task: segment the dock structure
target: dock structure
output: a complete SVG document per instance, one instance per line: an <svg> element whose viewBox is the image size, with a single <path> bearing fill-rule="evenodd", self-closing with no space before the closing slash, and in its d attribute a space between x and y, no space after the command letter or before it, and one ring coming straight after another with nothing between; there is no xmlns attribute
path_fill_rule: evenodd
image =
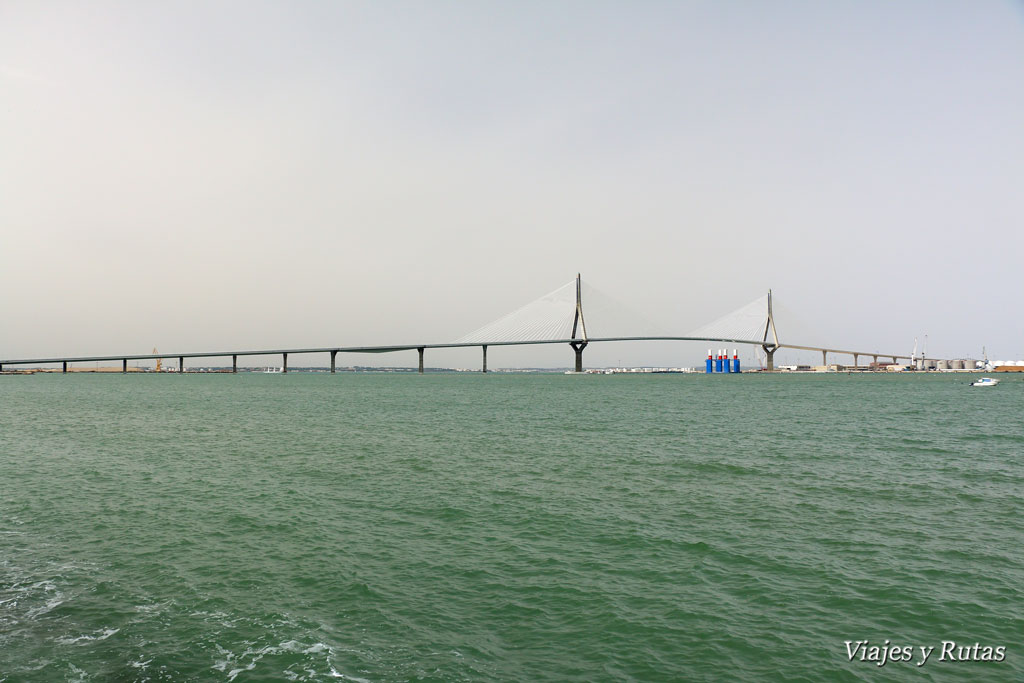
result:
<svg viewBox="0 0 1024 683"><path fill-rule="evenodd" d="M909 355L785 343L780 341L772 308L772 295L769 289L766 305L756 326L733 333L725 325L712 329L707 326L687 335L637 335L593 336L588 334L584 310L582 282L579 274L567 285L472 333L452 342L365 346L341 346L306 348L202 351L183 353L157 353L0 359L0 372L7 366L36 366L60 364L62 373L67 373L70 363L121 362L122 373L128 373L128 360L143 361L177 357L179 373L185 373L185 359L231 357L231 373L238 373L238 357L251 356L281 355L281 373L288 373L289 355L325 354L329 356L331 373L336 373L336 358L338 353L375 354L416 350L418 373L423 374L426 349L446 349L480 347L482 355L481 373L488 373L488 351L489 347L565 344L573 350L575 372L584 372L583 351L592 343L647 341L716 342L760 346L766 357L766 370L774 370L774 355L780 349L815 351L822 353L823 365L827 365L829 355L850 355L856 366L860 356L871 356L877 365L878 358L891 358L894 365L901 360L915 360Z"/></svg>

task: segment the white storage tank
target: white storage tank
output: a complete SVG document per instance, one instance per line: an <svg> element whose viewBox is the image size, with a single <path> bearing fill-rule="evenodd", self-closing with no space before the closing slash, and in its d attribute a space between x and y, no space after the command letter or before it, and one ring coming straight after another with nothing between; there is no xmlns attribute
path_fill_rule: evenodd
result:
<svg viewBox="0 0 1024 683"><path fill-rule="evenodd" d="M959 370L964 369L964 361L959 359L954 359L949 362L950 369Z"/></svg>
<svg viewBox="0 0 1024 683"><path fill-rule="evenodd" d="M945 360L939 360L937 363L937 370L947 370L950 368L949 361Z"/></svg>

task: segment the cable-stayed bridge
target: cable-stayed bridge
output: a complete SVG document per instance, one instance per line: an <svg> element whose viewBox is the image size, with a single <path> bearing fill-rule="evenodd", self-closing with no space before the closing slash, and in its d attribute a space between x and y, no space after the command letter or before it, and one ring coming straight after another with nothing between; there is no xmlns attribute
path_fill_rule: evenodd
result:
<svg viewBox="0 0 1024 683"><path fill-rule="evenodd" d="M641 341L658 341L705 342L759 346L766 355L766 369L774 370L774 353L782 348L822 352L822 365L828 365L828 354L851 355L856 366L860 357L889 358L895 363L902 359L911 360L911 356L873 351L860 351L792 343L780 341L770 293L720 318L681 335L664 331L620 302L587 284L578 276L563 286L490 323L451 342L371 346L215 351L179 353L125 354L97 356L73 356L0 360L0 370L9 365L34 366L61 364L65 373L70 363L122 361L122 372L127 372L129 360L151 360L178 358L178 371L184 371L185 358L232 357L232 371L237 371L239 357L274 355L282 355L282 371L287 372L289 355L310 354L329 354L331 372L335 372L337 353L362 353L375 354L417 350L420 374L424 369L424 354L427 349L480 347L482 351L482 371L487 373L487 350L489 346L513 346L547 344L568 344L574 351L576 372L583 372L583 351L590 343Z"/></svg>

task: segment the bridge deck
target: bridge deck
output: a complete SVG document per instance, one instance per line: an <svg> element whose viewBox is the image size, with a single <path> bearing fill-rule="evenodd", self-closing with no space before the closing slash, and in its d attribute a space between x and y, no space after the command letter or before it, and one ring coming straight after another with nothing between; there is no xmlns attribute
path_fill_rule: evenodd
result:
<svg viewBox="0 0 1024 683"><path fill-rule="evenodd" d="M126 354L95 356L62 356L46 358L14 359L0 359L0 365L39 365L65 363L125 361L130 360L150 360L174 358L197 358L291 354L342 353L385 353L423 349L462 348L467 347L536 345L541 344L569 344L583 340L565 338L561 339L473 342L423 343L375 346L337 347L187 352L148 354ZM857 351L787 344L767 344L762 340L681 336L589 337L586 342L675 341L695 341L752 345L850 355L878 357L909 360L911 356L870 351Z"/></svg>

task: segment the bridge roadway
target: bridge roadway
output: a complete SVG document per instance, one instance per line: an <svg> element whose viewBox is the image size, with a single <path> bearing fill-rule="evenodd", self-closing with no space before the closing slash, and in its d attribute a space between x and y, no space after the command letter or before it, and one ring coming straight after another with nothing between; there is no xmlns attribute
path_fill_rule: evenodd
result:
<svg viewBox="0 0 1024 683"><path fill-rule="evenodd" d="M870 356L877 362L878 358L891 358L894 364L900 359L910 360L911 356L874 352L867 352L787 344L775 344L762 340L677 336L640 336L634 337L611 337L580 339L565 339L423 344L408 344L376 346L309 348L150 354L131 354L0 360L0 372L6 365L46 365L61 364L64 373L70 363L122 361L122 372L127 372L128 360L149 360L177 358L179 362L179 371L184 371L184 358L232 357L232 372L237 372L237 360L239 356L282 355L282 371L287 372L288 355L326 353L330 355L331 373L335 372L337 353L385 353L414 350L418 350L420 374L424 371L424 353L426 349L481 347L483 355L482 371L487 373L487 347L547 344L571 344L576 351L577 371L581 370L582 347L596 342L655 341L693 341L762 346L768 354L768 370L774 369L772 357L777 349L783 348L822 352L823 365L827 365L828 353L853 356L855 366L860 356Z"/></svg>

